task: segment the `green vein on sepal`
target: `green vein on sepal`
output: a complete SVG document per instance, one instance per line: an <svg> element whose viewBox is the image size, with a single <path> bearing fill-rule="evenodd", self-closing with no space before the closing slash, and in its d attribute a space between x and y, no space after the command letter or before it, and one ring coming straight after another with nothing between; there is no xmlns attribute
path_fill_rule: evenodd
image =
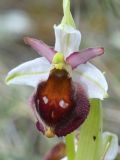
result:
<svg viewBox="0 0 120 160"><path fill-rule="evenodd" d="M14 73L10 75L7 76L5 80L6 84L9 84L9 82L16 78L21 77L30 76L37 75L46 74L48 72L33 72L27 73L23 72L25 73Z"/></svg>
<svg viewBox="0 0 120 160"><path fill-rule="evenodd" d="M75 72L83 77L84 77L89 80L93 82L95 85L96 83L96 87L97 86L103 91L105 99L106 97L107 99L109 95L107 94L103 86L96 80L91 77L85 73L79 71L75 71Z"/></svg>

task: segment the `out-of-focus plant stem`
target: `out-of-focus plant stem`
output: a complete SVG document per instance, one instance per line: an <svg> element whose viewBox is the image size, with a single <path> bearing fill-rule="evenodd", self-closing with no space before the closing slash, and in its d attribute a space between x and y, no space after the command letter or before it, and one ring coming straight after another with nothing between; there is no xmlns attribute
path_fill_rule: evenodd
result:
<svg viewBox="0 0 120 160"><path fill-rule="evenodd" d="M102 110L100 100L95 99L90 101L91 106L90 104L90 112L87 119L86 119L85 123L81 126L79 139L77 152L76 155L75 160L100 160L101 154L102 136Z"/></svg>
<svg viewBox="0 0 120 160"><path fill-rule="evenodd" d="M66 151L68 159L69 160L74 160L75 156L75 149L74 145L75 147L74 140L74 136L75 138L74 133L70 133L72 134L68 134L65 138L66 142Z"/></svg>

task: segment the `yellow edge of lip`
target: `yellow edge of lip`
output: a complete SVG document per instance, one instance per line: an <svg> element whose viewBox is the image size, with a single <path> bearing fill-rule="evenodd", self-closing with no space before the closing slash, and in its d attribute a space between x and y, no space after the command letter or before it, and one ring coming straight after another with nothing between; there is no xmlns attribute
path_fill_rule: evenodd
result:
<svg viewBox="0 0 120 160"><path fill-rule="evenodd" d="M55 136L54 132L52 128L48 127L45 132L45 136L48 136L46 137L51 138Z"/></svg>

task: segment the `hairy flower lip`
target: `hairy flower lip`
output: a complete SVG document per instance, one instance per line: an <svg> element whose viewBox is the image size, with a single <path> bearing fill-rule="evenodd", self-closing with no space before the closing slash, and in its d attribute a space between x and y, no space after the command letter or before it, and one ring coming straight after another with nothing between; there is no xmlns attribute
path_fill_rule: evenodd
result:
<svg viewBox="0 0 120 160"><path fill-rule="evenodd" d="M65 136L73 131L81 125L85 120L89 112L89 107L90 107L88 98L85 91L81 85L76 83L74 83L73 85L72 83L72 88L70 96L72 97L73 105L72 103L72 108L66 112L67 111L61 108L60 107L58 102L57 105L58 103L55 114L56 116L60 116L59 120L56 121L55 119L54 121L49 117L48 117L49 115L52 116L51 114L52 108L50 110L49 106L49 100L50 100L48 95L44 96L43 94L43 97L45 97L45 102L43 103L48 103L48 104L44 104L44 110L41 108L43 105L39 105L38 107L38 91L42 91L41 93L43 93L45 92L40 89L43 89L40 87L39 89L39 85L38 86L37 90L32 97L32 106L34 107L35 113L36 111L41 120L42 119L43 124L42 123L38 120L36 124L37 129L47 136L51 138L53 134L57 135L58 137ZM58 98L64 95L64 93L61 94L59 89L59 91L57 91L59 96ZM58 79L61 79L63 75L59 76L60 75L56 75ZM48 133L48 127L51 127L52 130ZM65 116L63 112L61 115L60 111L61 109L65 112ZM41 104L42 99L40 97L39 99L39 103ZM54 98L52 98L50 102L51 105L52 100L54 103ZM50 92L51 93L54 92L54 90L51 92L51 89ZM39 84L42 86L42 84L43 82ZM63 86L59 86L61 90L61 88ZM63 91L67 90L63 87L64 90ZM56 80L57 84L55 85L58 85L58 83ZM55 107L54 105L50 107ZM57 89L54 85L54 88L52 89L56 88ZM45 127L42 126L44 125ZM52 104L54 104L53 102ZM48 87L49 89L49 86ZM66 94L65 95L66 97ZM46 134L47 133L49 134Z"/></svg>
<svg viewBox="0 0 120 160"><path fill-rule="evenodd" d="M72 106L72 102L71 100L72 98L70 94L71 90L72 90L71 85L71 78L70 78L68 73L64 69L62 70L57 69L53 69L50 74L47 81L46 82L42 82L38 85L35 96L35 103L36 109L38 113L44 120L49 125L54 125L54 123L56 124L60 117L66 114ZM60 84L61 82L61 85L57 85Z"/></svg>

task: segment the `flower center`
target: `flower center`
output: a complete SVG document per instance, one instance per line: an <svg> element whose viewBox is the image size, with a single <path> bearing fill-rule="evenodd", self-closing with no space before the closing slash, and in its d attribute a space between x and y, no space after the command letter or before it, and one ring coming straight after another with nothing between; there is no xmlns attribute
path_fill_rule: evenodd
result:
<svg viewBox="0 0 120 160"><path fill-rule="evenodd" d="M57 69L63 69L65 65L64 56L62 53L57 52L54 56L52 62L53 67Z"/></svg>

